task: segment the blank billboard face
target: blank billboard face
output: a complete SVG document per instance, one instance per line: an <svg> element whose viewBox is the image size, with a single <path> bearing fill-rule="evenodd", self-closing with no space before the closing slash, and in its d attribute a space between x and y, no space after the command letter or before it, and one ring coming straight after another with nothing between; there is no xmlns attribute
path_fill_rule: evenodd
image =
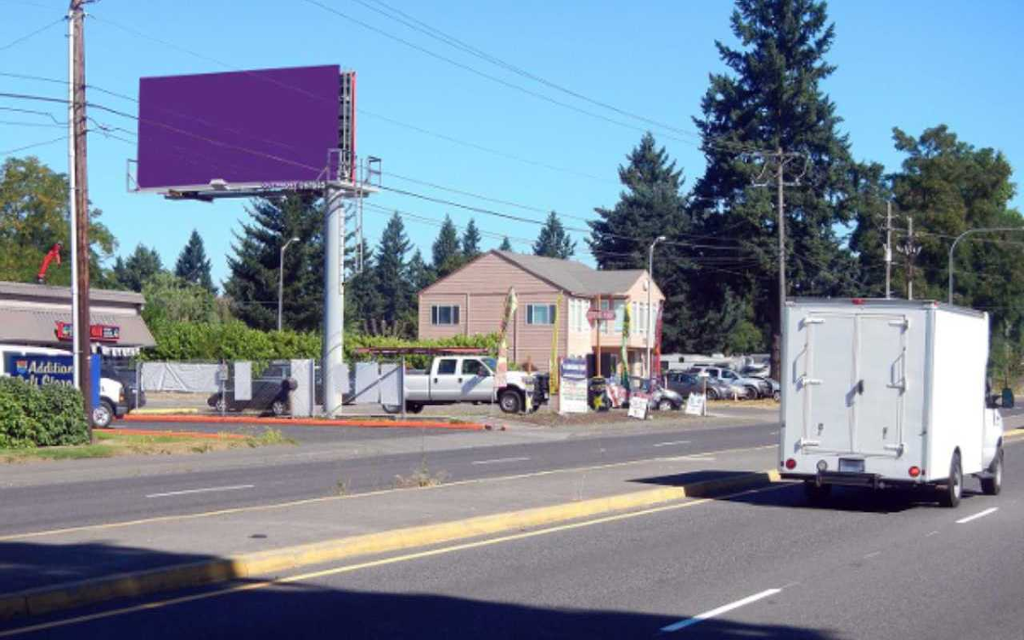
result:
<svg viewBox="0 0 1024 640"><path fill-rule="evenodd" d="M209 191L211 181L224 181L232 187L274 185L321 180L331 151L339 148L340 68L336 65L207 74L141 78L139 96L138 188L145 190Z"/></svg>

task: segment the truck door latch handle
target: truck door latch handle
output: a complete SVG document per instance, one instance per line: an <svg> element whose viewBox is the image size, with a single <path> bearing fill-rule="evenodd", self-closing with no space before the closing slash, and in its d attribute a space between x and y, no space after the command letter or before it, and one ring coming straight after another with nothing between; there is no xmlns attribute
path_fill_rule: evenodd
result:
<svg viewBox="0 0 1024 640"><path fill-rule="evenodd" d="M855 388L856 392L860 395L863 395L864 391L864 381L862 378L857 384Z"/></svg>
<svg viewBox="0 0 1024 640"><path fill-rule="evenodd" d="M822 380L809 377L805 375L799 378L798 382L798 386L802 387L805 386L819 385L822 384Z"/></svg>

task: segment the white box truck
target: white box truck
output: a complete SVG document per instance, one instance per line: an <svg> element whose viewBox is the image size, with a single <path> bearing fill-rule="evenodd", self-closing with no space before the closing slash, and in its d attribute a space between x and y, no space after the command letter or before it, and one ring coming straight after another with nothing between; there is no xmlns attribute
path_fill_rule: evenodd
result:
<svg viewBox="0 0 1024 640"><path fill-rule="evenodd" d="M994 495L1000 492L1003 471L1002 420L987 398L986 375L989 332L988 314L929 301L848 299L795 299L787 301L783 314L782 427L780 431L780 474L785 478L804 480L810 498L823 499L833 485L872 487L927 486L941 488L940 500L954 508L962 497L964 475L980 477L983 492Z"/></svg>

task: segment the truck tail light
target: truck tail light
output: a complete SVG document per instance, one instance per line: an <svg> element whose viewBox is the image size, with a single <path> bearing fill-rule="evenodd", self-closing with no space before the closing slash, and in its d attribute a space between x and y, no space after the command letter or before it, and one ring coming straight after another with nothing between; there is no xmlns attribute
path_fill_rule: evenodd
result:
<svg viewBox="0 0 1024 640"><path fill-rule="evenodd" d="M791 470L792 470L796 467L796 463L795 459L790 458L785 461L785 465L786 469Z"/></svg>
<svg viewBox="0 0 1024 640"><path fill-rule="evenodd" d="M920 468L917 466L911 466L908 471L909 477L916 478L920 476L921 472Z"/></svg>

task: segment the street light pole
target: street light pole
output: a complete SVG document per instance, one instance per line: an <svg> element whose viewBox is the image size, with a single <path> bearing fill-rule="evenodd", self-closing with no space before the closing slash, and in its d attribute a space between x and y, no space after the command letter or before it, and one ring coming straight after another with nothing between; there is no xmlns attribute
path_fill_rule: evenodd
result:
<svg viewBox="0 0 1024 640"><path fill-rule="evenodd" d="M279 284L277 330L282 331L283 301L283 270L284 254L286 249L291 243L299 241L298 237L293 237L280 248L279 275Z"/></svg>
<svg viewBox="0 0 1024 640"><path fill-rule="evenodd" d="M972 234L984 232L1001 232L1024 231L1024 227L1002 227L998 228L981 228L969 229L958 236L951 245L948 256L948 303L953 304L954 270L953 260L955 248L959 242L967 236Z"/></svg>
<svg viewBox="0 0 1024 640"><path fill-rule="evenodd" d="M654 284L653 275L653 254L655 246L659 243L666 240L666 236L658 236L651 244L649 248L649 264L648 273L647 304L646 323L645 329L646 335L646 377L650 380L653 369L651 361L651 337L652 329L651 324L652 302L652 292ZM624 367L628 364L624 362Z"/></svg>

